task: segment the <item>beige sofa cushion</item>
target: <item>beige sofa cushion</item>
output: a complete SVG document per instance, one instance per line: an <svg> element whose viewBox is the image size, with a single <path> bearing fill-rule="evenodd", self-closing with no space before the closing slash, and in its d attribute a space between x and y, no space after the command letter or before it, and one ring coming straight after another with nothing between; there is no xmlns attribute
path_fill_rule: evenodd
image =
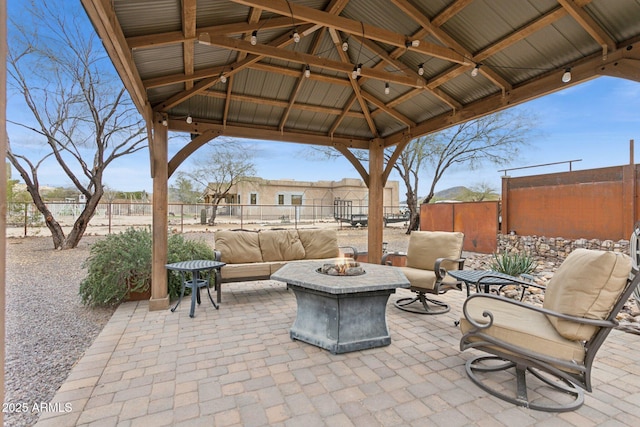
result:
<svg viewBox="0 0 640 427"><path fill-rule="evenodd" d="M248 263L257 262L262 262L262 254L260 248L258 232L244 231L221 230L214 233L215 249L221 252L221 261L230 264Z"/></svg>
<svg viewBox="0 0 640 427"><path fill-rule="evenodd" d="M632 259L624 254L605 251L580 249L573 251L560 266L550 281L545 291L544 307L551 310L565 314L594 319L603 319L608 316L613 305L623 291L632 265ZM571 340L589 340L595 332L597 328L549 316L549 320L560 334L564 337Z"/></svg>
<svg viewBox="0 0 640 427"><path fill-rule="evenodd" d="M580 342L568 339L559 334L551 324L546 315L532 310L522 309L503 301L484 297L477 297L468 301L467 308L470 317L479 323L487 323L488 318L482 316L483 311L490 311L494 317L493 326L481 332L499 340L507 342L529 351L561 359L567 361L574 361L580 364L584 362L585 349ZM463 315L460 320L460 329L464 335L473 328ZM471 338L472 341L479 338Z"/></svg>
<svg viewBox="0 0 640 427"><path fill-rule="evenodd" d="M255 278L261 278L268 279L271 273L271 268L270 263L253 263L227 264L220 269L222 281L225 282L229 282L251 280L255 280Z"/></svg>
<svg viewBox="0 0 640 427"><path fill-rule="evenodd" d="M457 259L461 256L464 234L460 232L422 231L412 231L410 236L407 253L407 259L406 266L426 270L433 270L435 263L438 258L444 258ZM451 263L443 262L441 266L447 269L457 268L458 263Z"/></svg>
<svg viewBox="0 0 640 427"><path fill-rule="evenodd" d="M316 259L333 258L339 256L339 250L337 240L337 234L335 230L307 229L298 229L298 234L305 251L305 255L304 259Z"/></svg>
<svg viewBox="0 0 640 427"><path fill-rule="evenodd" d="M302 259L305 257L305 250L299 238L297 230L266 230L258 233L261 253L263 261L286 261Z"/></svg>

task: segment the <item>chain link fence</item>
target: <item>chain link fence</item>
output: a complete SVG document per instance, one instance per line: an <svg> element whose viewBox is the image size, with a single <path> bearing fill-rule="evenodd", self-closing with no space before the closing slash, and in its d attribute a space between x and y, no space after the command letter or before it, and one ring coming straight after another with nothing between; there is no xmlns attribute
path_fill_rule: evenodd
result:
<svg viewBox="0 0 640 427"><path fill-rule="evenodd" d="M215 226L238 228L265 228L309 226L323 224L338 227L365 226L368 212L367 206L353 206L348 213L343 210L338 211L334 205L238 205L219 205L216 210L215 221L213 221L213 206L209 204L185 204L169 203L168 208L168 218L169 228L174 232L205 231ZM88 225L86 233L98 235L103 235L120 232L130 227L151 227L153 207L151 203L124 202L126 203L100 203ZM33 203L7 203L7 236L12 237L49 235L43 215L38 211ZM83 204L78 202L52 202L47 204L54 218L66 232L70 230L83 208ZM398 212L398 208L384 207L384 215L390 222L403 223L409 219Z"/></svg>

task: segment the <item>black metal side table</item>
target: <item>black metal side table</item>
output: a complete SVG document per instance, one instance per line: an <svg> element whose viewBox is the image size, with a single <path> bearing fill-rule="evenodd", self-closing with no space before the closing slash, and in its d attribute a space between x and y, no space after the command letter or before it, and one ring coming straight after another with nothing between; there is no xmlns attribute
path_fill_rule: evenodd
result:
<svg viewBox="0 0 640 427"><path fill-rule="evenodd" d="M482 292L489 293L491 285L499 287L496 291L499 293L504 286L511 285L517 285L522 287L522 294L520 299L522 299L526 290L530 286L535 286L535 284L523 281L523 280L500 272L487 270L447 270L447 274L462 282L464 282L467 288L467 295L468 297L470 287L474 285L476 286L476 292Z"/></svg>
<svg viewBox="0 0 640 427"><path fill-rule="evenodd" d="M200 288L206 288L210 300L215 308L218 309L221 298L221 284L216 282L216 275L213 270L222 268L226 263L210 260L188 260L164 265L167 269L180 272L182 281L181 294L176 304L171 310L174 313L184 296L185 288L189 288L192 290L191 295L191 305L189 317L193 318L194 314L196 301L200 305ZM209 280L213 280L217 295L217 300L218 304L214 301L210 293ZM200 279L200 273L207 270L209 273L209 279ZM186 272L192 272L192 279L188 281L185 277Z"/></svg>

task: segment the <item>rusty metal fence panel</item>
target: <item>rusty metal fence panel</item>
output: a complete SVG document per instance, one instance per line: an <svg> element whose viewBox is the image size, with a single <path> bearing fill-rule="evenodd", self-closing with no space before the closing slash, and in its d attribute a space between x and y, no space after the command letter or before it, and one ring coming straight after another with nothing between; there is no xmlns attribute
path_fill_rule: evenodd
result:
<svg viewBox="0 0 640 427"><path fill-rule="evenodd" d="M636 165L614 167L503 179L503 187L504 233L512 233L520 235L559 237L567 239L589 239L614 240L627 239L637 219L637 209L636 204L638 183Z"/></svg>
<svg viewBox="0 0 640 427"><path fill-rule="evenodd" d="M459 231L465 234L463 250L482 253L494 253L497 248L497 238L499 223L499 202L495 201L483 202L451 203L425 204L420 207L420 230L443 231Z"/></svg>

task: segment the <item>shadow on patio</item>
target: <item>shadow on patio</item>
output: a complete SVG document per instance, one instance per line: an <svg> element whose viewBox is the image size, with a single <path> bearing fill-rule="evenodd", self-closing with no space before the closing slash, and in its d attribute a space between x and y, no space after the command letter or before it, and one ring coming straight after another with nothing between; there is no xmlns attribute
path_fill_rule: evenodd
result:
<svg viewBox="0 0 640 427"><path fill-rule="evenodd" d="M129 425L134 426L189 425L218 426L241 425L341 426L404 425L529 425L536 424L589 426L612 422L617 425L640 425L640 336L614 330L597 355L593 371L595 392L586 394L584 406L575 411L562 414L543 413L514 406L493 397L476 387L465 375L464 364L475 352L460 352L458 346L461 335L454 322L460 315L465 293L452 291L441 297L453 306L450 313L436 316L421 316L396 309L391 303L410 292L400 289L387 303L387 319L393 343L386 347L335 355L306 343L289 340L289 328L295 319L296 305L294 294L278 281L224 284L221 310L215 310L205 298L192 319L188 317L189 304L182 304L174 314L168 310L148 312L148 302L122 304L94 343L75 367L54 398L62 411L43 413L37 426Z"/></svg>

